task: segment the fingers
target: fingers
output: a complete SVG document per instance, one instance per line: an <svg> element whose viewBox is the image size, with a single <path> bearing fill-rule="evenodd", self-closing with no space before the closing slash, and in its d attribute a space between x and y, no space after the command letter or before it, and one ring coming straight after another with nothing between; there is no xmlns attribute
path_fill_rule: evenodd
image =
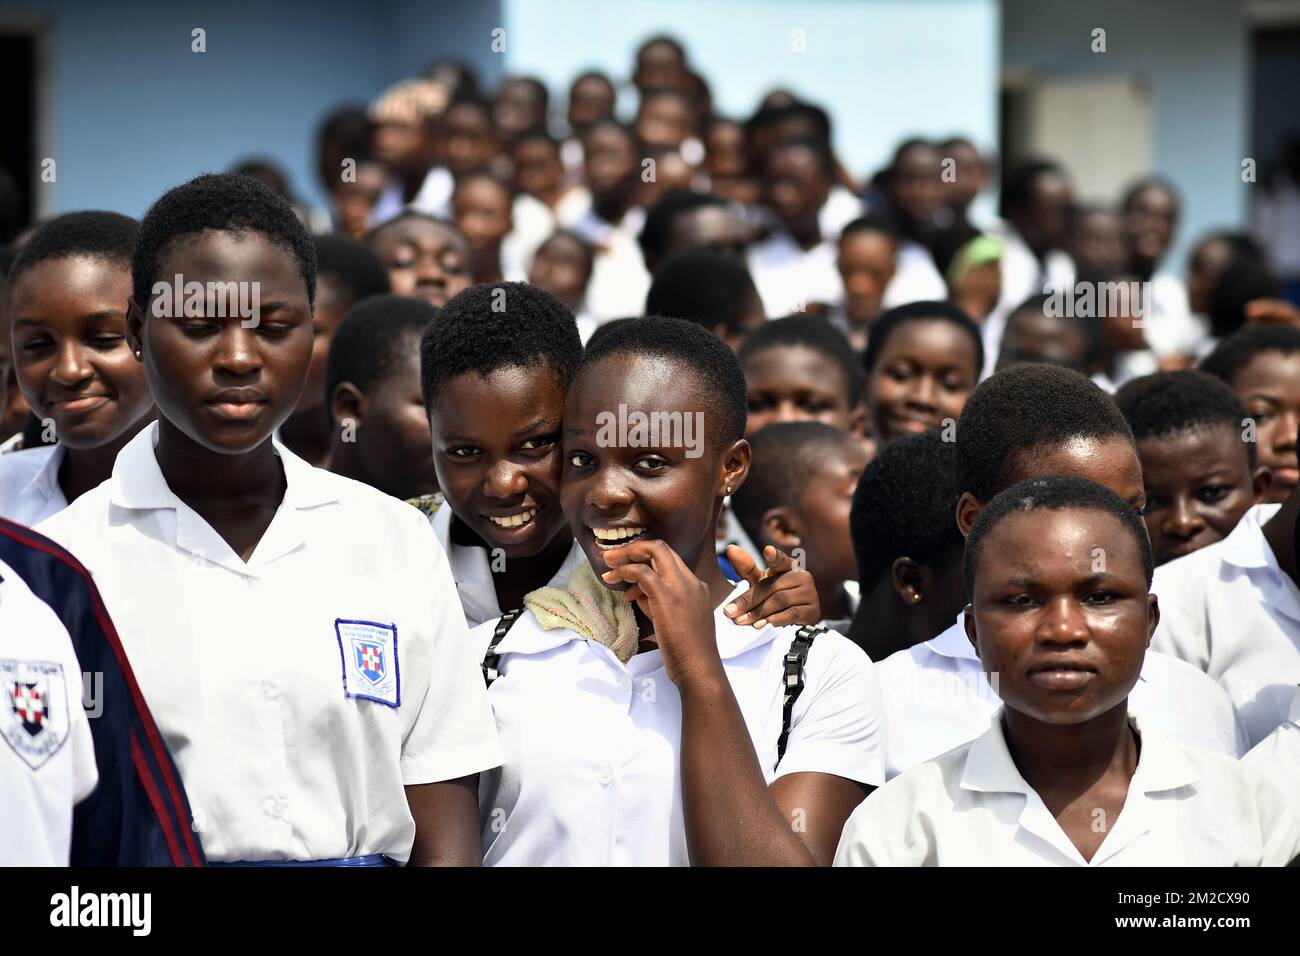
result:
<svg viewBox="0 0 1300 956"><path fill-rule="evenodd" d="M685 565L672 549L661 538L652 540L641 540L601 553L606 563L610 568L622 567L632 564L649 564L664 572L670 567L685 569Z"/></svg>
<svg viewBox="0 0 1300 956"><path fill-rule="evenodd" d="M621 566L602 573L600 577L606 583L626 582L631 584L649 598L653 599L658 590L661 579L654 569L647 564L633 563Z"/></svg>
<svg viewBox="0 0 1300 956"><path fill-rule="evenodd" d="M764 550L764 558L768 567L769 576L776 576L795 568L795 563L789 555L774 546L768 545Z"/></svg>
<svg viewBox="0 0 1300 956"><path fill-rule="evenodd" d="M752 585L762 577L762 573L753 557L740 546L730 543L725 550L725 554L738 574Z"/></svg>

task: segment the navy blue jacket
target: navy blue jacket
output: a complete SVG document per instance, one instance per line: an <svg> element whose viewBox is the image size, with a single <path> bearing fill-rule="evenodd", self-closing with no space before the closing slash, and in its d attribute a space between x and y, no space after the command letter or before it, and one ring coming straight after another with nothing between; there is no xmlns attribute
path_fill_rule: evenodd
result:
<svg viewBox="0 0 1300 956"><path fill-rule="evenodd" d="M102 713L89 720L99 777L98 786L75 810L70 861L73 866L201 866L206 863L198 840L191 827L191 814L180 776L147 707L118 636L88 571L68 552L54 542L21 525L0 518L0 559L9 564L39 598L54 610L70 634L81 669L94 680ZM140 569L142 592L148 585L148 569Z"/></svg>

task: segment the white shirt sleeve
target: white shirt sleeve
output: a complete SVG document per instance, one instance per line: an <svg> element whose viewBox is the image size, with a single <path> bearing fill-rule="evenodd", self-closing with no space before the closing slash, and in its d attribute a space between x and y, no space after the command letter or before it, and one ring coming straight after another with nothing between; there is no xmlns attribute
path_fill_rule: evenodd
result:
<svg viewBox="0 0 1300 956"><path fill-rule="evenodd" d="M878 680L871 661L859 647L834 632L819 635L812 645L805 668L806 684L794 707L786 752L777 767L777 777L798 772L828 773L873 786L884 783L883 745L884 741L884 709Z"/></svg>
<svg viewBox="0 0 1300 956"><path fill-rule="evenodd" d="M77 805L91 795L99 782L93 740L88 720L81 702L81 673L79 669L68 673L68 697L70 712L73 755L73 803Z"/></svg>
<svg viewBox="0 0 1300 956"><path fill-rule="evenodd" d="M429 571L423 586L427 595L428 618L433 624L433 647L427 691L418 705L418 714L402 745L401 767L403 782L407 786L457 779L497 767L504 761L487 694L447 559L425 519L413 510L412 514L427 537L427 559L420 564Z"/></svg>
<svg viewBox="0 0 1300 956"><path fill-rule="evenodd" d="M854 810L847 821L833 861L834 867L877 866L899 866L918 867L932 864L931 846L921 815L917 813L914 789L912 783L913 773L906 779L900 777L874 792Z"/></svg>

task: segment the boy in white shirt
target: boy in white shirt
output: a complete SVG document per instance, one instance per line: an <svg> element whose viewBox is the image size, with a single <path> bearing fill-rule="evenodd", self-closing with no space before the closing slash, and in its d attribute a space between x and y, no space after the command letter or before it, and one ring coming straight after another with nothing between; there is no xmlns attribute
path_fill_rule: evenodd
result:
<svg viewBox="0 0 1300 956"><path fill-rule="evenodd" d="M1286 866L1300 851L1300 821L1280 790L1262 774L1228 757L1178 745L1131 718L1126 705L1160 615L1156 598L1148 592L1154 564L1145 530L1138 515L1111 491L1082 478L1051 476L1021 483L1000 494L981 511L967 538L963 572L972 602L965 611L964 627L987 673L997 676L1004 705L983 737L902 774L869 797L850 817L836 855L836 865L1096 866L1113 865Z"/></svg>

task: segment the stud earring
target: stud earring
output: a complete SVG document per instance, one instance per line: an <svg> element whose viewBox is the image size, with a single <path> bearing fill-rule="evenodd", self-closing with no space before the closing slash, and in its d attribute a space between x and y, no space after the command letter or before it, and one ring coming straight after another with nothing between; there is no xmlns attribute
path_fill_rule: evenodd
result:
<svg viewBox="0 0 1300 956"><path fill-rule="evenodd" d="M134 355L137 360L142 359L142 352L139 348L134 351Z"/></svg>
<svg viewBox="0 0 1300 956"><path fill-rule="evenodd" d="M922 599L922 595L914 592L912 595L912 599L913 603L919 603Z"/></svg>
<svg viewBox="0 0 1300 956"><path fill-rule="evenodd" d="M725 495L730 495L732 491L731 486L726 486L725 491Z"/></svg>

